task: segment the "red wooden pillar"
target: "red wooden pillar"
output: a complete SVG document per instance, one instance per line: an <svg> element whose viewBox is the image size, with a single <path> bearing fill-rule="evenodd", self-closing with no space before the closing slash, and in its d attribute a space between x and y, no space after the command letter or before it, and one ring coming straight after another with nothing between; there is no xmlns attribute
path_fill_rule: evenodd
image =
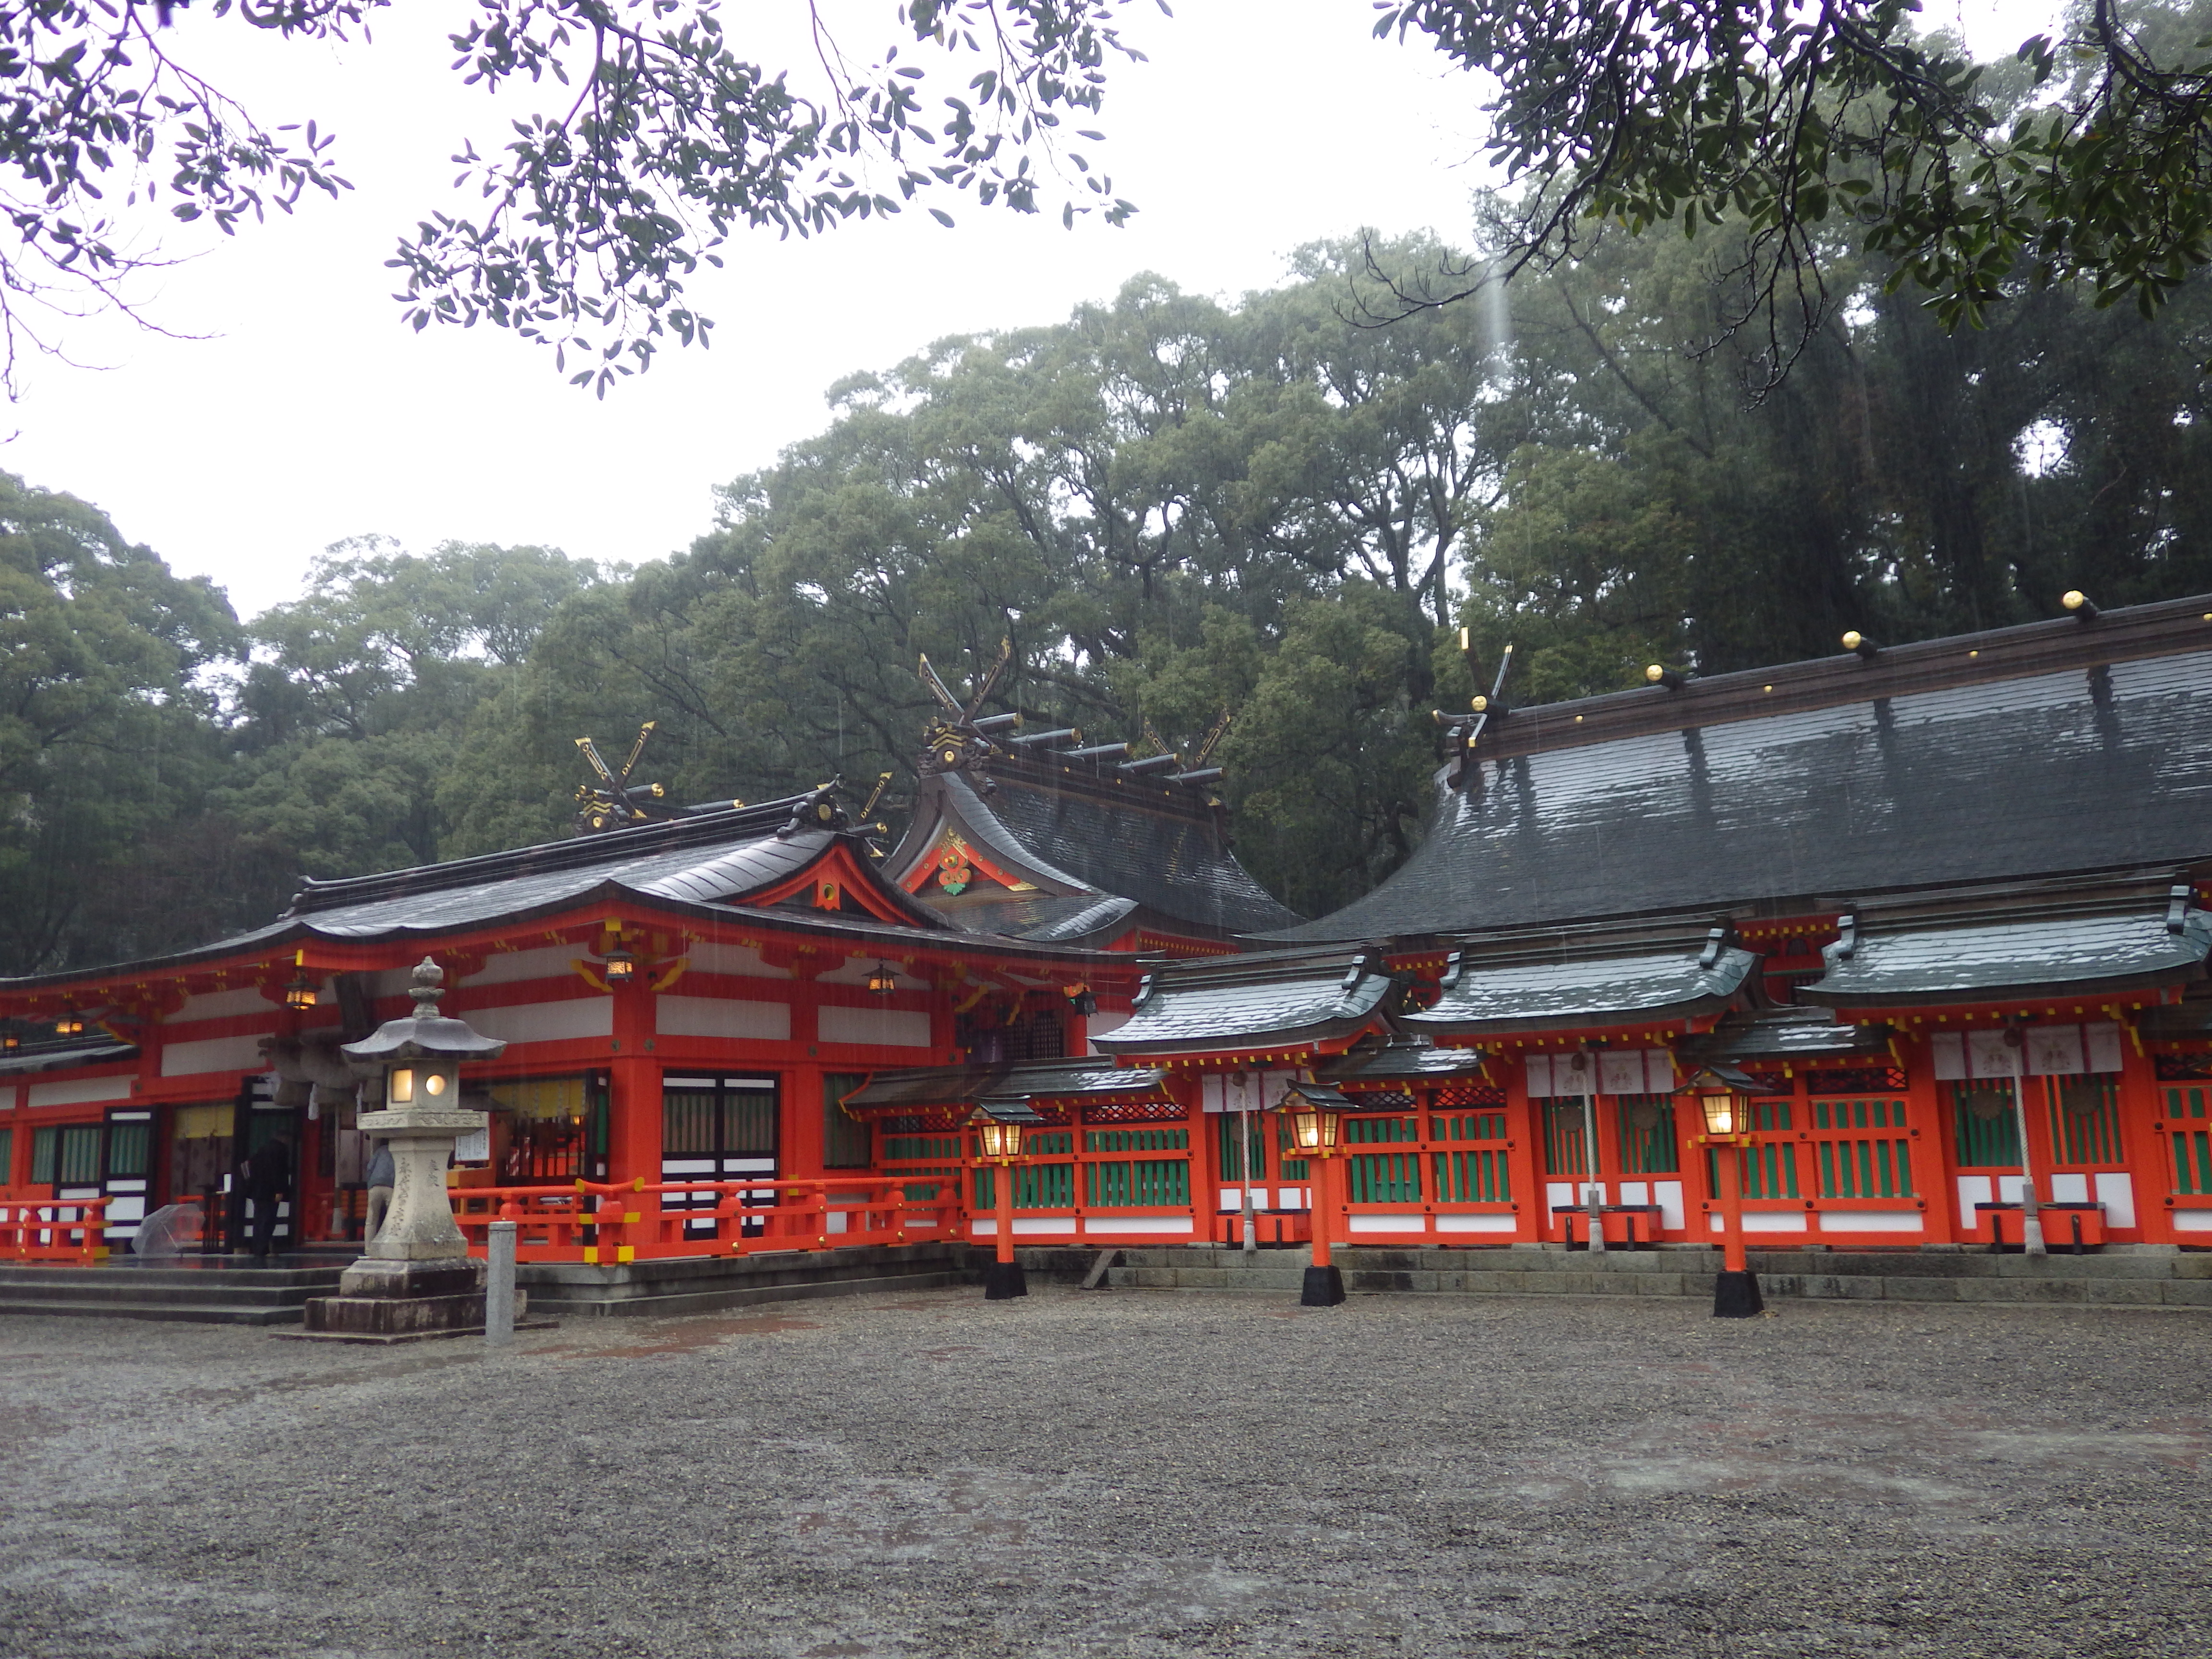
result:
<svg viewBox="0 0 2212 1659"><path fill-rule="evenodd" d="M1911 1139L1918 1195L1927 1201L1923 1212L1923 1243L1950 1243L1962 1241L1970 1224L1960 1218L1955 1124L1951 1085L1935 1079L1933 1056L1923 1030L1917 1030L1897 1044L1907 1075L1908 1124L1916 1133Z"/></svg>
<svg viewBox="0 0 2212 1659"><path fill-rule="evenodd" d="M786 1071L781 1109L780 1177L791 1180L812 1180L824 1176L826 1102L823 1087L823 1068L814 1063L802 1063Z"/></svg>
<svg viewBox="0 0 2212 1659"><path fill-rule="evenodd" d="M1543 1143L1540 1106L1528 1095L1526 1066L1517 1057L1498 1062L1504 1073L1508 1133L1508 1169L1516 1208L1514 1237L1516 1243L1535 1243L1544 1239L1548 1218L1540 1152Z"/></svg>
<svg viewBox="0 0 2212 1659"><path fill-rule="evenodd" d="M613 1052L610 1066L609 1180L623 1185L640 1181L653 1186L662 1179L663 1119L659 1064L645 1046L654 1032L655 996L643 985L635 983L613 988ZM643 1219L659 1212L658 1199L634 1206Z"/></svg>

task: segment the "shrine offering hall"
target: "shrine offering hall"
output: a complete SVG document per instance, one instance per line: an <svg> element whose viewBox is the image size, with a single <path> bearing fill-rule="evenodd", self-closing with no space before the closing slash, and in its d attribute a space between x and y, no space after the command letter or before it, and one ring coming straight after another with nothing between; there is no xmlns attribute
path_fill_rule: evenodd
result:
<svg viewBox="0 0 2212 1659"><path fill-rule="evenodd" d="M1249 1200L1260 1243L1508 1247L1715 1243L1730 1205L1751 1246L1902 1251L2020 1243L2033 1216L2053 1250L2212 1249L2212 598L2119 610L1706 678L1667 673L1638 690L1555 705L1449 712L1426 833L1408 862L1356 903L1316 921L1287 911L1237 860L1210 757L1024 728L1013 711L952 699L921 738L913 817L895 847L834 790L587 829L567 842L306 887L264 928L160 959L0 982L0 1261L121 1258L156 1210L190 1210L206 1249L240 1248L257 1221L240 1164L279 1139L293 1171L274 1220L277 1249L347 1258L364 1235L372 1146L356 1125L382 1090L338 1050L408 1012L408 975L427 956L445 973L443 1011L507 1048L462 1073L462 1104L483 1115L447 1176L472 1247L501 1212L520 1220L520 1256L610 1274L657 1259L934 1245L1166 1245L1236 1242ZM1707 1145L1694 1079L1730 1079L1741 1120L1727 1144ZM1285 1106L1334 1109L1341 1137L1325 1180ZM986 1158L987 1131L1023 1127L1018 1158Z"/></svg>

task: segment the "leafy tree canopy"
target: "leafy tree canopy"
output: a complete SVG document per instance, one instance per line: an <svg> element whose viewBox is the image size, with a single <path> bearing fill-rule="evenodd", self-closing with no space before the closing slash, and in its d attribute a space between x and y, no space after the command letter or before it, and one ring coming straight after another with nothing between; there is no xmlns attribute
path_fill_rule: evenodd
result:
<svg viewBox="0 0 2212 1659"><path fill-rule="evenodd" d="M1692 238L1728 223L1740 229L1723 267L1735 290L1714 337L1749 327L1754 387L1776 384L1830 311L1835 267L1854 253L1881 255L1887 289L1920 288L1942 324L1981 325L2026 283L2082 282L2102 307L2130 300L2148 317L2212 255L2212 8L2197 0L2074 0L2062 36L2031 38L2002 70L1973 64L1952 37L1915 33L1917 0L1823 0L1820 5L1740 5L1730 0L1389 0L1376 26L1378 34L1425 35L1462 66L1496 78L1488 152L1508 176L1538 186L1493 222L1497 261L1444 270L1395 295L1402 307L1449 302L1525 267L1580 257L1606 226L1638 233L1673 225Z"/></svg>
<svg viewBox="0 0 2212 1659"><path fill-rule="evenodd" d="M849 59L815 14L817 96L793 88L791 70L746 61L712 0L480 0L451 40L457 71L492 93L549 88L550 106L523 115L496 153L462 152L474 210L432 213L394 252L411 324L491 322L550 344L576 381L604 392L613 378L644 368L664 337L704 343L711 324L686 301L685 283L736 228L806 235L946 191L1027 213L1048 204L1050 162L1063 160L1079 181L1059 210L1121 221L1133 210L1058 129L1097 115L1110 56L1126 54L1113 22L1121 0L906 0L885 20L893 40L869 62ZM9 377L20 346L52 344L34 301L131 307L126 278L157 257L138 251L129 210L143 198L229 234L269 210L345 188L331 134L265 123L193 69L171 17L187 0L20 0L0 8L0 205L12 234L0 264L0 380ZM363 40L390 0L210 0L212 17L297 40Z"/></svg>

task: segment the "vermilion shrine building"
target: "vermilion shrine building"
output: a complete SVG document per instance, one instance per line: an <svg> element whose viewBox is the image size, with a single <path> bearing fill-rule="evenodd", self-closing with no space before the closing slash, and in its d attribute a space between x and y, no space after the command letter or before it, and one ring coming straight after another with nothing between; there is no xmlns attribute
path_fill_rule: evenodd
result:
<svg viewBox="0 0 2212 1659"><path fill-rule="evenodd" d="M640 1184L637 1249L739 1252L761 1228L732 1213L653 1227L666 1182L863 1182L937 1206L898 1237L990 1238L996 1172L974 1164L973 1115L1017 1115L1036 1125L1013 1186L1016 1238L1037 1244L1222 1241L1249 1185L1268 1243L1309 1237L1310 1182L1265 1109L1302 1072L1346 1097L1345 1204L1321 1219L1339 1242L1487 1247L1565 1242L1595 1181L1611 1242L1710 1242L1716 1179L1673 1093L1695 1066L1723 1060L1752 1079L1754 1143L1741 1154L1752 1243L1904 1249L2017 1239L2020 1182L2033 1176L2051 1245L2212 1246L2212 599L2138 607L1455 720L1425 839L1407 865L1363 900L1315 922L1284 911L1234 860L1210 769L958 714L932 729L913 824L879 857L829 792L454 863L308 886L283 920L196 951L101 971L0 981L0 1012L36 1028L0 1065L0 1169L16 1202L106 1194L114 1242L146 1206L193 1197L280 1128L304 1154L295 1224L306 1243L359 1236L356 1085L331 1050L400 1009L406 968L427 952L448 969L447 1009L510 1046L473 1088L491 1127L462 1153L461 1190ZM592 1261L599 1247L555 1228L540 1249Z"/></svg>

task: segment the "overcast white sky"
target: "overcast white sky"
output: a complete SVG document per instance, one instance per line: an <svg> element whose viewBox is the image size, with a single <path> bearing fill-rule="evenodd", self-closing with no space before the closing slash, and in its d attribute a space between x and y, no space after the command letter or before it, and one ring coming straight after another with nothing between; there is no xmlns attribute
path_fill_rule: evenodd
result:
<svg viewBox="0 0 2212 1659"><path fill-rule="evenodd" d="M755 236L728 247L729 270L694 285L694 301L720 324L711 351L671 350L600 403L561 381L545 353L495 330L403 331L384 259L401 233L445 200L460 137L497 144L498 118L450 73L443 36L466 9L451 0L407 0L380 21L373 46L272 46L204 12L179 11L177 52L269 119L313 118L339 136L341 169L358 188L254 230L166 276L147 308L185 339L163 339L116 324L74 325L68 343L79 365L32 362L0 468L93 501L181 572L213 575L244 616L296 593L308 559L331 541L375 531L423 551L444 538L559 546L575 555L632 562L678 551L712 524L711 489L824 425L823 388L850 370L884 367L942 335L1053 321L1148 269L1194 290L1232 295L1275 282L1290 248L1365 226L1462 238L1481 127L1473 86L1425 48L1372 41L1363 0L1175 0L1175 19L1132 8L1128 30L1152 61L1116 70L1094 156L1141 210L1128 228L1023 219L946 198L960 225L945 232L917 210L801 244ZM2006 50L2040 26L2043 0L1931 0L1929 19L1962 25L1980 51ZM726 0L725 23L739 49L772 64L799 53L799 0ZM842 0L850 48L870 52L891 40L889 0Z"/></svg>

